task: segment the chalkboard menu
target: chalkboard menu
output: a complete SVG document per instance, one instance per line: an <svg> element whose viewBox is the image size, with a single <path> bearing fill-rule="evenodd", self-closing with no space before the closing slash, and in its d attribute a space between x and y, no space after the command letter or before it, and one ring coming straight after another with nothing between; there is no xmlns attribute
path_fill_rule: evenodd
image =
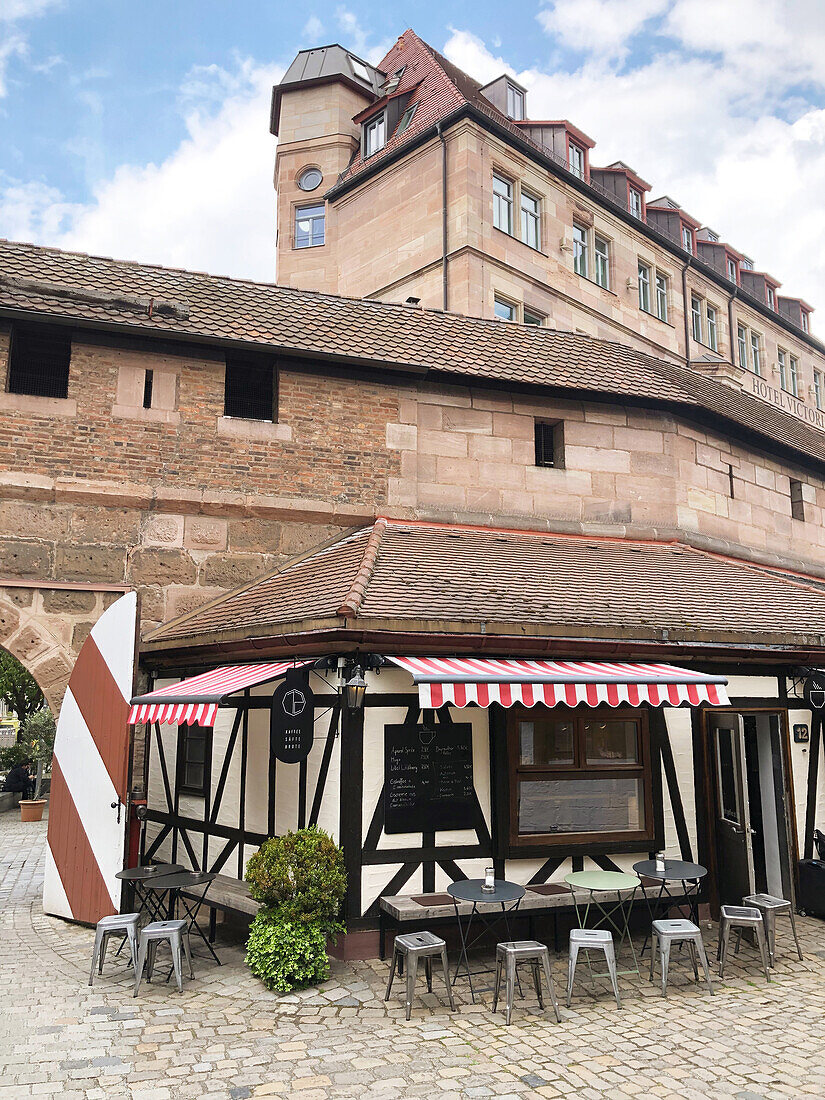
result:
<svg viewBox="0 0 825 1100"><path fill-rule="evenodd" d="M432 725L385 725L385 782L384 787L385 833L420 832L473 827L472 804L473 800L472 728L469 723Z"/></svg>

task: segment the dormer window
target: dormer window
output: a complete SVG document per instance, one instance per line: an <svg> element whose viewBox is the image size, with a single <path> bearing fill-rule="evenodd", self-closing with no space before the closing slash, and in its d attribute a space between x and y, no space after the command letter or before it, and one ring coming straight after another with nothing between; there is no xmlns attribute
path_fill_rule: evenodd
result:
<svg viewBox="0 0 825 1100"><path fill-rule="evenodd" d="M568 144L568 163L570 172L582 180L585 178L585 155L584 151L581 147L570 141Z"/></svg>
<svg viewBox="0 0 825 1100"><path fill-rule="evenodd" d="M776 306L775 297L775 292L773 288L767 285L767 303L770 309L775 310Z"/></svg>
<svg viewBox="0 0 825 1100"><path fill-rule="evenodd" d="M371 77L366 65L359 59L352 55L348 55L349 61L355 76L372 85Z"/></svg>
<svg viewBox="0 0 825 1100"><path fill-rule="evenodd" d="M809 332L809 320L808 313L802 309L801 314L801 327L804 332L807 333Z"/></svg>
<svg viewBox="0 0 825 1100"><path fill-rule="evenodd" d="M745 270L753 270L753 262L747 259L742 259L740 262L740 267Z"/></svg>
<svg viewBox="0 0 825 1100"><path fill-rule="evenodd" d="M734 283L738 282L737 269L735 260L728 258L727 261L727 275L729 280Z"/></svg>
<svg viewBox="0 0 825 1100"><path fill-rule="evenodd" d="M715 232L705 229L705 239L711 242L715 243L719 241L719 236Z"/></svg>
<svg viewBox="0 0 825 1100"><path fill-rule="evenodd" d="M366 123L364 129L364 153L365 157L369 157L382 149L386 143L386 120L385 115L383 112L370 122Z"/></svg>
<svg viewBox="0 0 825 1100"><path fill-rule="evenodd" d="M629 191L629 211L631 215L639 219L642 219L642 194L636 189L630 186Z"/></svg>
<svg viewBox="0 0 825 1100"><path fill-rule="evenodd" d="M525 115L525 96L523 91L512 84L508 82L507 87L507 113L510 118L517 121L523 120Z"/></svg>
<svg viewBox="0 0 825 1100"><path fill-rule="evenodd" d="M392 74L390 78L388 79L384 88L384 92L387 94L394 92L397 88L400 82L402 76L405 70L406 66L402 66Z"/></svg>
<svg viewBox="0 0 825 1100"><path fill-rule="evenodd" d="M691 228L682 222L682 246L684 250L692 254L694 253L693 232Z"/></svg>
<svg viewBox="0 0 825 1100"><path fill-rule="evenodd" d="M400 135L408 128L415 114L417 108L417 104L414 104L405 111L401 119L396 132Z"/></svg>

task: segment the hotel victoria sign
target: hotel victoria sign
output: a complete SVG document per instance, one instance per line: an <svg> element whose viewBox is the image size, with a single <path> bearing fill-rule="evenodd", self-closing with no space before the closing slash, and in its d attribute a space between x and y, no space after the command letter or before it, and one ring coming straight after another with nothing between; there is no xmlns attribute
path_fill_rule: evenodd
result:
<svg viewBox="0 0 825 1100"><path fill-rule="evenodd" d="M825 413L809 406L789 392L772 386L762 378L755 375L748 375L751 392L775 406L795 416L808 422L821 430L825 430Z"/></svg>

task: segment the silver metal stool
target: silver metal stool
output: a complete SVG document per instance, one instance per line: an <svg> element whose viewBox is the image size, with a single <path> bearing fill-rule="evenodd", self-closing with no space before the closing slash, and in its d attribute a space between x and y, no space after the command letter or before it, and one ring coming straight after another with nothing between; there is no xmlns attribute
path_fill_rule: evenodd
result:
<svg viewBox="0 0 825 1100"><path fill-rule="evenodd" d="M596 950L604 953L617 1005L621 1009L621 1003L617 979L615 955L612 932L601 929L583 929L575 928L570 931L567 997L567 1007L570 1007L576 965L579 951L584 950L589 951Z"/></svg>
<svg viewBox="0 0 825 1100"><path fill-rule="evenodd" d="M96 963L98 967L98 973L102 974L109 936L124 936L128 939L133 967L137 965L137 948L139 913L134 913L108 915L97 922L89 983L90 987L93 983Z"/></svg>
<svg viewBox="0 0 825 1100"><path fill-rule="evenodd" d="M688 945L695 978L698 982L698 972L696 960L697 952L702 963L705 979L711 994L714 994L707 957L700 929L691 921L682 918L655 920L651 923L653 934L649 980L653 981L657 944L660 955L662 996L666 997L666 991L671 944L684 942Z"/></svg>
<svg viewBox="0 0 825 1100"><path fill-rule="evenodd" d="M743 929L753 929L756 935L766 979L770 981L764 923L759 909L747 906L722 905L720 911L719 934L717 953L719 965L719 978L723 977L724 967L728 949L731 928L736 928L738 932L737 953Z"/></svg>
<svg viewBox="0 0 825 1100"><path fill-rule="evenodd" d="M406 1020L410 1018L419 958L424 958L428 992L432 992L432 964L434 956L440 956L451 1010L456 1011L449 975L449 971L445 940L427 931L422 932L403 934L395 937L389 978L385 997L385 1001L389 1000L397 965L404 960L406 967L406 996L405 1000Z"/></svg>
<svg viewBox="0 0 825 1100"><path fill-rule="evenodd" d="M502 972L506 973L505 1024L510 1024L516 981L516 971L519 962L530 962L532 969L535 989L540 1009L544 1008L541 987L540 967L543 967L545 979L557 1021L562 1022L551 976L549 952L548 948L537 941L528 940L524 941L509 941L496 944L496 968L495 985L492 1012L496 1012L498 1004Z"/></svg>
<svg viewBox="0 0 825 1100"><path fill-rule="evenodd" d="M135 970L135 982L133 995L137 996L139 986L145 967L147 981L151 981L158 944L168 942L171 950L173 965L179 992L182 992L182 951L184 951L189 965L190 978L194 978L188 923L184 918L154 922L147 925L140 932L138 961Z"/></svg>
<svg viewBox="0 0 825 1100"><path fill-rule="evenodd" d="M775 966L776 923L777 917L786 915L790 917L792 932L800 961L804 961L798 937L792 903L788 900L761 893L748 896L742 899L743 906L750 906L758 909L762 915L765 927L770 965Z"/></svg>

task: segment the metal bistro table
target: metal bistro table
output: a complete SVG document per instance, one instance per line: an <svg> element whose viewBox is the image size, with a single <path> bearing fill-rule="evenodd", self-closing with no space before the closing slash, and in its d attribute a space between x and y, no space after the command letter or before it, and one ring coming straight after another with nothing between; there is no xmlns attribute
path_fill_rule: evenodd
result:
<svg viewBox="0 0 825 1100"><path fill-rule="evenodd" d="M202 940L216 963L221 966L220 960L205 934L197 922L198 913L205 900L209 887L217 875L213 873L198 873L183 869L179 872L156 875L144 883L147 889L157 894L155 903L162 913L160 919L174 920L177 907L180 903L185 911L190 927ZM203 885L203 891L190 907L186 898L181 896L181 890L192 888ZM168 894L164 913L164 907L161 894Z"/></svg>
<svg viewBox="0 0 825 1100"><path fill-rule="evenodd" d="M615 946L617 965L623 943L629 945L633 960L632 968L616 971L621 974L640 974L639 965L629 928L629 921L635 893L642 883L637 875L615 871L596 870L574 872L565 876L565 881L570 887L579 928L608 928L619 936ZM575 891L586 892L589 899L580 907ZM616 895L615 903L606 897L603 901L599 895ZM591 970L591 976L608 976L601 974L596 974Z"/></svg>
<svg viewBox="0 0 825 1100"><path fill-rule="evenodd" d="M633 865L633 870L641 877L658 881L659 887L655 897L649 896L644 881L641 883L643 895L646 901L651 921L655 918L664 896L680 911L687 906L690 920L698 926L698 897L701 878L707 875L707 868L699 864L681 860L665 859L665 871L656 871L656 860L644 860ZM667 883L682 882L683 896L673 896ZM643 954L647 944L647 936L642 949Z"/></svg>
<svg viewBox="0 0 825 1100"><path fill-rule="evenodd" d="M154 893L146 888L146 883L171 874L176 874L186 870L182 865L174 864L166 865L151 864L122 870L114 876L119 880L128 882L131 886L138 904L138 911L142 917L145 912L151 920L158 920L165 919L164 911Z"/></svg>
<svg viewBox="0 0 825 1100"><path fill-rule="evenodd" d="M457 981L463 964L469 984L471 996L475 1003L475 991L473 985L473 972L477 976L488 974L492 975L493 971L488 969L471 971L467 952L497 925L504 922L507 942L512 939L509 926L509 916L516 913L526 890L521 885L501 879L494 879L495 887L493 891L482 890L484 879L458 880L447 887L447 892L452 896L461 940L461 954L452 980ZM500 913L496 913L493 920L486 920L487 914L479 911L479 905L500 905ZM472 908L465 925L462 921L459 905L461 901L472 903ZM471 931L475 917L482 921L482 929L471 939ZM491 986L476 986L480 990L493 988Z"/></svg>

